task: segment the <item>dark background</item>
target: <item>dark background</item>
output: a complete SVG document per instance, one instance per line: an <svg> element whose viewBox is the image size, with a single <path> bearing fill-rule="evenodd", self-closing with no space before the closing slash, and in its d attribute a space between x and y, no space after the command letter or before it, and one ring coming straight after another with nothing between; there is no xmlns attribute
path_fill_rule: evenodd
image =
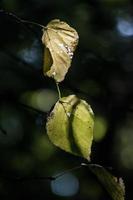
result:
<svg viewBox="0 0 133 200"><path fill-rule="evenodd" d="M93 163L97 163L107 167L111 167L114 174L124 178L126 189L126 199L132 200L133 168L133 94L133 5L131 0L60 0L56 1L52 0L0 0L0 8L7 11L15 14L22 19L33 21L45 25L51 20L57 18L65 21L72 26L78 31L80 39L78 47L75 53L71 68L68 73L65 80L60 86L63 96L71 94L75 94L90 103L95 114L95 122L94 139L91 158ZM18 199L29 197L37 199L82 199L99 200L110 199L96 180L86 168L82 168L66 174L55 181L45 180L28 180L18 181L13 177L41 177L52 176L75 166L80 165L84 160L66 153L57 148L51 144L46 134L45 128L46 118L49 111L57 99L57 91L54 83L51 79L44 77L42 72L43 60L43 46L41 42L42 31L40 27L21 23L12 17L0 12L0 129L0 195L1 199L11 198Z"/></svg>

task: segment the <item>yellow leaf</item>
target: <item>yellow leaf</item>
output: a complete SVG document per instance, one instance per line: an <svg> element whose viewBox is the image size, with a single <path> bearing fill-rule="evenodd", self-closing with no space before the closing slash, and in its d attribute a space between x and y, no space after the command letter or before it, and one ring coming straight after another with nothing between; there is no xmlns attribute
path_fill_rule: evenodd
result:
<svg viewBox="0 0 133 200"><path fill-rule="evenodd" d="M69 96L61 98L55 105L49 117L46 125L47 133L52 143L64 150L75 155L77 155L86 158L88 161L90 158L92 141L93 139L93 133L94 119L93 112L90 106L86 102L86 101L80 99L74 95L69 95Z"/></svg>
<svg viewBox="0 0 133 200"><path fill-rule="evenodd" d="M57 81L55 82L60 82L64 80L66 74L71 64L72 58L73 58L73 54L75 50L78 43L78 34L75 29L71 27L65 22L58 20L60 19L57 19L50 21L47 26L43 30L42 42L45 46L44 53L44 75L54 78Z"/></svg>

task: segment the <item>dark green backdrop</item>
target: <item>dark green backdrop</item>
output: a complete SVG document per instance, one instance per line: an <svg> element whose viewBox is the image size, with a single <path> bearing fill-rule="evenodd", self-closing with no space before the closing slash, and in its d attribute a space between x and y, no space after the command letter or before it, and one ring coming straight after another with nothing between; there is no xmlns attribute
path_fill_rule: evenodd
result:
<svg viewBox="0 0 133 200"><path fill-rule="evenodd" d="M132 200L133 168L133 102L133 38L133 6L132 1L128 0L65 0L29 0L25 1L19 0L0 0L0 9L16 14L20 18L40 23L45 25L51 20L57 18L65 21L72 26L78 31L80 39L78 47L75 53L71 68L65 80L61 85L61 89L63 96L74 93L91 104L95 114L96 125L94 134L95 134L92 151L92 162L101 164L107 167L112 167L112 172L117 176L121 176L124 178L126 187L126 195L128 200ZM12 198L17 199L29 198L42 199L72 199L78 200L83 199L97 200L110 199L105 192L88 170L83 168L72 172L67 173L55 182L48 180L31 180L17 181L12 179L15 177L39 177L52 176L62 171L78 165L85 160L68 154L53 146L48 139L45 129L46 118L49 111L57 99L57 92L54 82L48 78L44 77L42 72L43 58L43 46L41 42L42 30L38 27L31 25L25 25L19 22L12 17L0 12L0 129L0 195L1 199L8 199Z"/></svg>

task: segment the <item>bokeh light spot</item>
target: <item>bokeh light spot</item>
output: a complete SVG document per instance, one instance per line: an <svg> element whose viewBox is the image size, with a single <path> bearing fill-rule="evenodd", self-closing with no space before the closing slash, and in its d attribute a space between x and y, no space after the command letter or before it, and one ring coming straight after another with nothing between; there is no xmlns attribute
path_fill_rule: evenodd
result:
<svg viewBox="0 0 133 200"><path fill-rule="evenodd" d="M53 193L60 196L73 196L77 193L79 188L79 184L78 180L73 174L69 173L67 174L66 174L62 176L51 182L51 188Z"/></svg>
<svg viewBox="0 0 133 200"><path fill-rule="evenodd" d="M94 140L97 142L101 141L104 137L107 131L108 126L107 122L105 118L101 116L97 116L95 117L94 132Z"/></svg>
<svg viewBox="0 0 133 200"><path fill-rule="evenodd" d="M34 40L32 44L29 46L22 49L18 52L18 56L27 63L32 64L32 66L36 67L37 68L39 67L37 66L41 64L40 61L40 57L41 51L39 47L41 47L38 45L40 45L37 40Z"/></svg>
<svg viewBox="0 0 133 200"><path fill-rule="evenodd" d="M120 34L125 37L133 36L133 20L129 19L126 19L118 18L117 23L117 29Z"/></svg>
<svg viewBox="0 0 133 200"><path fill-rule="evenodd" d="M125 168L129 170L133 169L133 138L132 129L133 131L133 124L131 119L128 119L127 122L124 123L122 127L118 129L116 133L115 144L114 151L118 158L120 166L122 165Z"/></svg>
<svg viewBox="0 0 133 200"><path fill-rule="evenodd" d="M22 96L22 101L28 105L30 105L32 107L45 112L49 111L53 105L57 100L58 99L58 95L57 92L47 89L41 89L43 90L31 91L30 91L26 93Z"/></svg>

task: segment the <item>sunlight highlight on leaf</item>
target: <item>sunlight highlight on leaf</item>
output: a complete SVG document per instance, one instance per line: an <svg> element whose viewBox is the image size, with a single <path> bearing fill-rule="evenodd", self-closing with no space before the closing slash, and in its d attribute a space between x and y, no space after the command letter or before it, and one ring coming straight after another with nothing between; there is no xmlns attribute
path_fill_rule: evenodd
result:
<svg viewBox="0 0 133 200"><path fill-rule="evenodd" d="M71 27L65 22L58 20L60 19L56 19L49 22L46 28L43 29L42 43L45 45L44 56L44 75L54 78L57 81L55 82L59 82L63 81L68 70L71 65L73 54L75 50L78 43L78 38L79 40L78 34L75 29Z"/></svg>
<svg viewBox="0 0 133 200"><path fill-rule="evenodd" d="M88 105L86 101L80 99L74 95L69 95L71 96L64 97L59 100L55 105L54 108L51 112L46 125L47 133L52 143L59 147L60 148L68 152L85 158L90 161L91 148L93 137L94 116L91 108L90 105Z"/></svg>

